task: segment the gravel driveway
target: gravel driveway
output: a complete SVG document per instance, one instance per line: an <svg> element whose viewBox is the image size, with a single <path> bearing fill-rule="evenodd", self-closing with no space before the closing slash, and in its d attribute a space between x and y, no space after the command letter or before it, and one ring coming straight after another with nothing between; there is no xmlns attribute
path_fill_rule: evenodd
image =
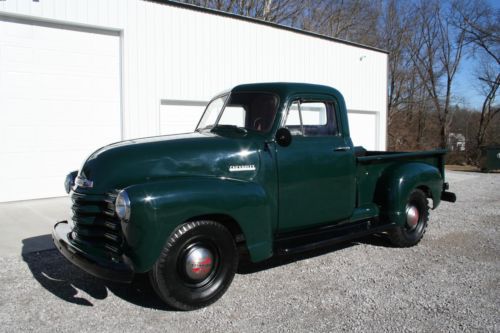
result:
<svg viewBox="0 0 500 333"><path fill-rule="evenodd" d="M443 202L437 211L432 212L429 228L422 242L416 247L403 249L393 248L382 238L372 237L356 242L295 257L275 259L261 265L243 268L235 278L228 292L215 305L193 312L178 312L167 310L154 295L143 276L131 286L109 283L98 280L75 268L54 250L0 258L0 332L35 331L39 332L70 331L89 332L104 331L123 332L156 331L166 332L315 331L319 332L336 331L380 332L385 331L483 331L500 332L500 174L489 174L448 172L447 179L459 198L455 204ZM28 244L37 239L25 239L23 243Z"/></svg>

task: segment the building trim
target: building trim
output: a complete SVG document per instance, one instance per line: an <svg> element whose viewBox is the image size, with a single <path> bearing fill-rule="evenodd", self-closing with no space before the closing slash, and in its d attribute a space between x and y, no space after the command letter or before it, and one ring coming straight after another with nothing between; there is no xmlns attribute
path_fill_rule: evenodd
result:
<svg viewBox="0 0 500 333"><path fill-rule="evenodd" d="M161 105L174 105L193 106L205 106L209 103L207 101L187 100L183 100L165 99L161 99L160 102Z"/></svg>
<svg viewBox="0 0 500 333"><path fill-rule="evenodd" d="M114 27L102 26L87 24L76 21L63 20L53 19L37 15L28 15L10 12L7 12L0 10L0 20L13 23L29 24L33 24L44 27L61 29L92 33L96 33L113 36L121 36L123 29Z"/></svg>

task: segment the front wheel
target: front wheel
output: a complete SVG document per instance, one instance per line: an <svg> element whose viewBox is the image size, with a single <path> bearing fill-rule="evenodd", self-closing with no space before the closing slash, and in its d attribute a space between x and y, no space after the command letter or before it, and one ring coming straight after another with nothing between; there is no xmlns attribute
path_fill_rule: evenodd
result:
<svg viewBox="0 0 500 333"><path fill-rule="evenodd" d="M194 221L185 223L176 228L169 238L159 258L150 273L150 280L154 289L160 298L172 307L181 310L192 310L210 305L223 295L231 283L236 272L238 261L238 256L234 240L231 233L222 225L213 221Z"/></svg>
<svg viewBox="0 0 500 333"><path fill-rule="evenodd" d="M429 216L429 209L426 195L421 189L414 189L410 194L405 210L406 216L405 225L397 226L389 232L390 241L396 246L401 247L408 247L416 245L422 238L426 230Z"/></svg>

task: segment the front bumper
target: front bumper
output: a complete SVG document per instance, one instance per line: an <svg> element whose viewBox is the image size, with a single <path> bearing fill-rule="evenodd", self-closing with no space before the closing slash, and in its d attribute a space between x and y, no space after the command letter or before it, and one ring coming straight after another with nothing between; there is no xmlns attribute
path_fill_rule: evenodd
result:
<svg viewBox="0 0 500 333"><path fill-rule="evenodd" d="M70 227L67 221L57 222L53 229L52 236L55 246L65 258L78 267L94 276L103 279L117 282L128 283L132 281L135 274L131 264L124 262L115 262L108 259L98 258L83 252L76 247L72 245L68 238L68 236L71 231Z"/></svg>

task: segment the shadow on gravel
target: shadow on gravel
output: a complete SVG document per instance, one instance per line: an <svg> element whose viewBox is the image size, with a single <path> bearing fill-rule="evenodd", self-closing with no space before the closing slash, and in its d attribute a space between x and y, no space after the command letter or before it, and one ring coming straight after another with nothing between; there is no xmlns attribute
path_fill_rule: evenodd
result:
<svg viewBox="0 0 500 333"><path fill-rule="evenodd" d="M338 251L361 244L365 244L374 246L389 247L394 247L387 238L382 235L372 235L358 239L354 241L346 242L301 253L292 255L275 256L265 261L257 263L252 263L248 260L239 264L238 271L239 274L249 274L258 272L289 264L295 262L320 256L332 252Z"/></svg>
<svg viewBox="0 0 500 333"><path fill-rule="evenodd" d="M84 306L93 306L90 298L100 300L107 298L109 291L126 301L142 307L168 311L174 311L162 302L155 293L149 283L147 275L138 275L131 284L114 283L96 278L80 269L69 262L55 249L32 252L27 250L42 242L51 241L51 235L43 235L23 240L22 258L26 263L34 278L47 290L64 301ZM241 263L238 269L238 274L249 274L270 269L302 260L312 258L361 244L389 247L392 245L383 237L374 235L363 238L353 242L349 242L293 255L277 256L263 262L253 264L247 260Z"/></svg>
<svg viewBox="0 0 500 333"><path fill-rule="evenodd" d="M123 284L110 282L98 279L86 273L69 262L55 249L33 252L24 251L24 249L32 248L33 244L37 244L51 237L50 235L44 235L35 237L24 239L23 244L22 258L26 263L33 276L40 284L40 285L53 294L63 300L71 303L86 306L93 306L92 299L102 300L108 297L109 291L128 302L144 307L162 310L170 310L156 295L154 291L150 286L146 275L138 275L132 284Z"/></svg>

